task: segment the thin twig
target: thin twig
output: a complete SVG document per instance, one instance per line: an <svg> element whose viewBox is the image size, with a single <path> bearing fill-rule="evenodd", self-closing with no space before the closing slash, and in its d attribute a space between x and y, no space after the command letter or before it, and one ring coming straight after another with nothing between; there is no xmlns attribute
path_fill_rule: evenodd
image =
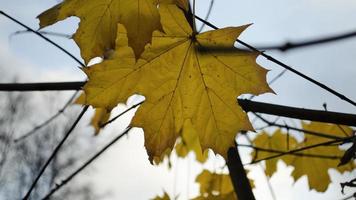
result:
<svg viewBox="0 0 356 200"><path fill-rule="evenodd" d="M342 143L346 141L349 141L356 137L356 136L350 136L352 137L347 137L333 140L308 146L292 150L281 153L279 153L275 155L260 159L252 161L252 162L244 164L245 165L249 165L254 164L259 162L276 158L286 155L299 152L310 149L322 146L326 146L338 143Z"/></svg>
<svg viewBox="0 0 356 200"><path fill-rule="evenodd" d="M72 102L78 93L80 91L76 91L68 100L61 109L56 112L58 113L56 113L52 116L40 124L36 126L30 131L20 137L16 139L14 139L14 142L17 143L22 141L28 137L34 134L35 132L44 127L50 123L55 119L62 114L63 114L66 109Z"/></svg>
<svg viewBox="0 0 356 200"><path fill-rule="evenodd" d="M277 45L267 46L263 47L263 46L257 48L260 50L277 50L285 52L286 51L298 48L307 47L323 44L328 43L334 42L342 40L351 38L356 36L356 31L352 31L350 32L344 33L330 36L324 37L320 37L316 39L309 39L304 41L296 42L288 42L282 45Z"/></svg>
<svg viewBox="0 0 356 200"><path fill-rule="evenodd" d="M39 33L43 35L47 35L60 37L70 39L72 38L72 35L61 33L46 31L36 31ZM32 33L32 31L26 30L20 30L22 31L18 31L14 32L9 36L10 38L19 34L28 33Z"/></svg>
<svg viewBox="0 0 356 200"><path fill-rule="evenodd" d="M99 157L103 153L110 147L114 144L130 131L132 128L133 127L128 127L124 132L115 138L103 148L88 160L71 174L66 178L59 183L54 185L56 186L55 187L51 189L51 191L47 194L45 196L43 199L43 200L48 199L57 191L62 187L72 180L72 179L88 166Z"/></svg>
<svg viewBox="0 0 356 200"><path fill-rule="evenodd" d="M207 13L204 19L206 21L208 20L211 14L212 10L212 9L214 6L215 0L211 0L210 3ZM198 32L198 33L202 31L205 26L204 22L199 29Z"/></svg>
<svg viewBox="0 0 356 200"><path fill-rule="evenodd" d="M72 132L80 120L87 110L89 106L84 106L84 107L79 115L70 128L62 139L56 147L49 158L48 159L33 182L31 186L26 194L23 198L23 200L28 200L30 197L32 191L35 187L40 178L43 174L45 170L56 155L66 140Z"/></svg>
<svg viewBox="0 0 356 200"><path fill-rule="evenodd" d="M237 42L248 48L253 51L258 52L259 54L267 59L272 62L286 69L303 78L313 83L323 89L327 91L345 101L353 105L354 106L356 106L356 102L348 98L342 94L321 83L306 75L294 69L290 66L280 61L269 55L242 41L238 39L236 39ZM218 27L207 21L197 16L195 16L195 18L209 26L214 29L219 29Z"/></svg>
<svg viewBox="0 0 356 200"><path fill-rule="evenodd" d="M23 27L27 30L37 35L43 39L50 43L59 49L70 57L74 60L80 65L83 67L86 65L82 62L72 54L68 51L66 50L62 47L50 39L43 35L39 32L33 29L26 25L14 18L7 14L3 11L0 10L0 14L6 17L12 21L18 24Z"/></svg>
<svg viewBox="0 0 356 200"><path fill-rule="evenodd" d="M338 139L342 138L342 137L326 133L317 132L308 130L301 129L289 126L285 124L279 124L275 122L268 121L268 120L262 117L262 116L255 113L253 113L254 115L265 123L269 126L272 126L280 128L284 128L288 130L292 130L302 132L306 134L312 135L314 136L326 138L333 139Z"/></svg>
<svg viewBox="0 0 356 200"><path fill-rule="evenodd" d="M102 128L111 123L126 113L131 110L135 108L145 102L143 101L141 102L140 102L136 104L135 104L129 108L119 114L110 120L105 123L104 122L101 126L100 124L100 128Z"/></svg>
<svg viewBox="0 0 356 200"><path fill-rule="evenodd" d="M273 153L286 153L290 155L301 157L308 157L317 158L326 159L330 159L334 160L342 158L340 156L336 156L324 155L316 154L298 153L299 152L293 153L288 153L288 151L283 151L275 149L270 149L259 147L253 145L245 144L237 144L237 146L242 147L252 148L258 151L268 152Z"/></svg>

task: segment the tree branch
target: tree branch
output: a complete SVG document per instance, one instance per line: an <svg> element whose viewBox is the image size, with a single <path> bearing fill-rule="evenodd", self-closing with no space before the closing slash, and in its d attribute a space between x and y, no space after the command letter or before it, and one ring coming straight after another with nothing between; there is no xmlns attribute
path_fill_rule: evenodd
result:
<svg viewBox="0 0 356 200"><path fill-rule="evenodd" d="M252 112L262 113L300 119L338 124L353 126L356 126L356 115L343 113L333 112L321 110L315 110L299 108L292 107L272 104L252 101L244 99L238 99L239 105L247 112L251 111ZM41 91L64 90L81 90L85 82L78 81L80 82L74 82L40 83L6 83L0 84L0 91Z"/></svg>
<svg viewBox="0 0 356 200"><path fill-rule="evenodd" d="M257 47L257 49L262 50L273 50L286 51L298 48L306 47L323 44L351 38L356 36L356 31L352 31L350 32L344 33L330 36L317 38L318 39L309 39L304 41L296 42L288 42L282 45L278 45L264 46Z"/></svg>
<svg viewBox="0 0 356 200"><path fill-rule="evenodd" d="M43 199L43 200L48 199L57 191L63 186L67 184L70 181L77 175L94 161L103 153L110 147L119 140L131 130L131 127L128 127L124 132L115 138L108 144L82 165L70 175L59 183L60 184L55 184L55 187L51 189L51 190Z"/></svg>
<svg viewBox="0 0 356 200"><path fill-rule="evenodd" d="M297 153L299 152L295 153L290 153L289 155L297 156L302 157L310 157L314 158L329 159L334 160L342 158L339 156L324 155L318 154L317 154ZM271 149L263 148L251 145L245 144L237 144L238 147L246 147L255 149L256 151L260 151L274 153L288 153L287 151L283 151L276 149Z"/></svg>
<svg viewBox="0 0 356 200"><path fill-rule="evenodd" d="M255 200L254 194L253 194L251 186L248 179L240 157L238 152L238 148L236 146L234 147L229 148L228 152L228 156L227 165L229 170L231 181L232 181L235 192L239 200Z"/></svg>
<svg viewBox="0 0 356 200"><path fill-rule="evenodd" d="M68 90L81 90L85 83L84 81L79 81L77 82L57 82L37 83L0 83L0 91L19 91L23 92L28 91L47 91Z"/></svg>
<svg viewBox="0 0 356 200"><path fill-rule="evenodd" d="M327 138L332 139L338 139L343 138L338 136L330 134L318 132L307 130L297 128L289 126L285 124L286 125L278 124L279 123L269 121L261 116L255 113L253 113L256 117L260 119L269 126L279 127L280 128L284 128L288 130L292 130L301 132L305 134L313 135L319 137Z"/></svg>
<svg viewBox="0 0 356 200"><path fill-rule="evenodd" d="M79 115L70 128L62 139L56 147L49 158L48 159L33 182L31 186L26 194L23 198L23 200L28 200L30 197L31 193L35 187L40 178L44 172L45 170L56 155L66 140L79 122L80 120L87 110L89 106L85 106Z"/></svg>
<svg viewBox="0 0 356 200"><path fill-rule="evenodd" d="M16 139L14 139L14 142L17 143L21 141L22 141L28 137L32 135L37 131L42 128L49 124L50 123L59 116L64 113L64 112L69 105L71 105L72 102L78 93L80 91L76 91L68 100L63 107L59 110L53 115L49 118L40 124L36 126L30 131L28 132Z"/></svg>
<svg viewBox="0 0 356 200"><path fill-rule="evenodd" d="M356 137L356 136L351 136L349 137L348 137L332 140L316 144L292 150L281 153L279 153L275 155L260 159L253 161L249 163L245 164L246 165L254 164L265 160L268 160L280 157L286 155L295 153L310 149L322 146L327 146L339 143L344 143L350 141Z"/></svg>
<svg viewBox="0 0 356 200"><path fill-rule="evenodd" d="M334 112L319 110L315 110L299 108L285 106L266 103L252 101L244 99L238 99L238 104L242 107L244 111L249 112L249 111L254 112L262 113L293 118L306 120L323 122L353 126L356 126L356 115Z"/></svg>

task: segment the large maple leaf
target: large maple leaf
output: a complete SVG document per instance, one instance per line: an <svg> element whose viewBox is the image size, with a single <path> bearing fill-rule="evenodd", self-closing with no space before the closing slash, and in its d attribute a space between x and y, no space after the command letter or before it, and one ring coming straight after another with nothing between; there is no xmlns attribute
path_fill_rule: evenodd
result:
<svg viewBox="0 0 356 200"><path fill-rule="evenodd" d="M225 156L228 148L234 144L234 139L239 130L253 130L245 112L236 103L237 96L246 93L259 94L271 91L266 82L266 70L260 67L256 62L257 53L234 49L233 45L236 39L247 26L231 27L195 35L182 12L176 5L161 5L159 9L161 17L161 22L164 32L154 31L151 44L147 45L141 57L136 61L132 49L128 47L125 28L119 24L116 50L111 58L99 64L84 69L90 79L84 88L87 97L86 102L96 107L111 109L134 93L143 94L146 98L145 103L139 108L132 122L134 126L143 127L145 134L145 145L151 161L155 158L160 158L167 149L172 149L177 137L183 132L193 132L197 134L203 151L208 148L212 148L215 152ZM225 51L215 51L214 48L229 50Z"/></svg>
<svg viewBox="0 0 356 200"><path fill-rule="evenodd" d="M114 49L118 23L124 24L128 32L129 45L133 48L137 58L141 54L145 46L151 39L152 32L157 29L160 29L159 15L157 10L158 0L66 0L61 3L51 8L38 16L41 28L45 27L72 16L76 16L80 18L80 22L79 27L74 36L74 39L80 48L82 57L87 64L90 59L99 56L104 56L107 51Z"/></svg>

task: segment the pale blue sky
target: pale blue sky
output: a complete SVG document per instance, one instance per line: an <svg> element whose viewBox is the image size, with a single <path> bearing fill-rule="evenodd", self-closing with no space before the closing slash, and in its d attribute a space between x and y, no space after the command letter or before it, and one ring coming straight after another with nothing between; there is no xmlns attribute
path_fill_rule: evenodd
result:
<svg viewBox="0 0 356 200"><path fill-rule="evenodd" d="M341 33L347 31L356 30L356 1L348 0L275 0L266 1L256 0L243 1L239 0L216 0L209 21L220 27L231 26L236 26L253 23L242 35L240 39L255 45L281 44L287 41L297 41L305 39ZM154 167L149 164L143 145L142 131L135 131L126 139L116 145L99 159L94 165L95 170L87 171L77 179L92 179L97 189L101 191L112 190L112 199L147 199L161 193L163 187L170 193L180 193L180 199L186 199L188 191L190 197L197 195L198 187L192 183L202 167L193 162L193 156L185 160L179 160L171 172L164 167ZM23 81L73 81L82 80L86 77L78 68L78 64L57 49L36 36L30 34L16 35L9 40L9 35L14 32L23 29L0 15L0 65L7 70L0 71L3 77L19 73ZM335 43L322 45L312 48L305 48L283 53L273 51L267 52L293 66L300 71L316 79L356 101L356 38ZM344 112L356 113L355 108L289 72L272 86L277 95L269 94L258 96L256 100L306 108L322 109L322 104L326 101L329 110ZM281 170L270 179L278 199L336 199L341 197L337 179L325 195L307 191L305 178L293 185L289 174L291 170L280 163ZM33 28L38 28L37 15L59 1L53 0L0 0L0 9ZM261 170L257 167L253 167L250 176L255 179L257 187L255 194L258 199L271 199L265 181L261 176ZM69 34L74 32L79 20L73 18L45 29ZM104 143L120 131L128 119L123 122L118 122L97 139ZM79 57L79 50L73 41L56 37L51 38ZM257 62L271 71L268 75L269 80L283 69L267 61L263 58L259 58ZM197 0L197 13L200 17L205 15L208 4L206 0ZM204 168L215 169L221 164L221 160L212 158ZM247 152L244 151L244 160L248 162ZM187 189L188 176L190 189ZM348 178L345 174L344 181ZM188 167L189 162L193 165Z"/></svg>

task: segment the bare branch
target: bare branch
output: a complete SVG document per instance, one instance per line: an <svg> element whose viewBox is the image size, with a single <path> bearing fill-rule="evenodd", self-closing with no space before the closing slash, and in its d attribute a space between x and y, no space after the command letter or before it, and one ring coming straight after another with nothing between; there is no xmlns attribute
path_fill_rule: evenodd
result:
<svg viewBox="0 0 356 200"><path fill-rule="evenodd" d="M308 157L317 158L326 159L330 159L334 160L342 158L340 156L322 155L318 154L314 154L298 153L299 152L294 153L290 153L290 154L286 151L283 151L275 149L271 149L263 148L247 144L237 144L238 147L245 147L252 148L258 151L268 152L273 153L286 153L290 155L296 156L303 157Z"/></svg>
<svg viewBox="0 0 356 200"><path fill-rule="evenodd" d="M79 81L75 82L58 82L38 83L1 83L0 86L0 91L19 91L23 92L28 91L45 91L74 90L81 90L85 83L84 81Z"/></svg>
<svg viewBox="0 0 356 200"><path fill-rule="evenodd" d="M321 143L316 144L300 148L288 151L264 158L252 161L252 162L245 164L246 165L254 164L262 161L267 160L273 159L286 155L299 152L310 149L322 146L327 146L335 144L338 144L350 141L356 137L356 136L352 136L348 137L332 140Z"/></svg>
<svg viewBox="0 0 356 200"><path fill-rule="evenodd" d="M287 117L307 120L339 124L352 126L356 126L356 115L350 114L318 110L305 109L285 106L252 101L244 99L238 99L239 105L247 112L256 112ZM81 90L85 82L79 82L74 82L40 83L12 83L8 84L6 83L0 84L0 91L38 91L61 90Z"/></svg>
<svg viewBox="0 0 356 200"><path fill-rule="evenodd" d="M80 91L76 91L69 99L61 109L55 114L40 124L36 126L30 131L18 138L14 140L15 143L23 141L23 140L32 135L37 131L50 123L64 112L66 109L72 102L78 93Z"/></svg>
<svg viewBox="0 0 356 200"><path fill-rule="evenodd" d="M32 191L35 187L40 178L44 172L45 170L56 155L64 143L76 126L80 120L87 110L89 106L85 106L82 110L81 112L70 128L60 142L56 147L44 165L41 169L38 175L34 181L33 182L30 188L26 194L23 198L23 200L28 200L30 197Z"/></svg>
<svg viewBox="0 0 356 200"><path fill-rule="evenodd" d="M288 42L282 45L278 45L266 46L257 47L257 49L262 50L260 51L267 50L277 50L285 52L286 51L298 48L307 47L323 44L328 43L334 42L342 40L351 38L356 36L356 31L353 31L345 33L329 36L325 37L321 37L314 39L309 39L304 41L296 42Z"/></svg>
<svg viewBox="0 0 356 200"><path fill-rule="evenodd" d="M299 108L285 106L266 103L252 101L244 99L238 99L238 102L245 112L254 112L287 117L306 120L323 122L337 124L347 125L352 126L356 126L356 115L343 113L333 112L321 110L315 110Z"/></svg>
<svg viewBox="0 0 356 200"><path fill-rule="evenodd" d="M48 199L57 191L63 186L67 184L70 181L77 175L94 161L103 153L110 147L114 144L130 131L133 128L129 127L124 131L124 132L115 138L108 144L93 156L88 160L81 166L70 175L68 177L61 181L61 183L55 184L55 187L42 199Z"/></svg>
<svg viewBox="0 0 356 200"><path fill-rule="evenodd" d="M230 175L231 180L234 188L235 193L239 200L255 200L255 199L250 183L248 179L244 168L239 154L238 149L235 144L235 147L230 147L227 154L228 154L228 158L226 163L228 167Z"/></svg>
<svg viewBox="0 0 356 200"><path fill-rule="evenodd" d="M81 62L81 61L68 51L66 50L62 47L50 39L43 35L39 32L33 29L26 25L14 18L4 12L5 11L0 10L0 14L4 16L14 22L25 28L27 30L37 35L48 42L56 47L66 54L74 60L80 65L83 67L85 66L85 64Z"/></svg>

